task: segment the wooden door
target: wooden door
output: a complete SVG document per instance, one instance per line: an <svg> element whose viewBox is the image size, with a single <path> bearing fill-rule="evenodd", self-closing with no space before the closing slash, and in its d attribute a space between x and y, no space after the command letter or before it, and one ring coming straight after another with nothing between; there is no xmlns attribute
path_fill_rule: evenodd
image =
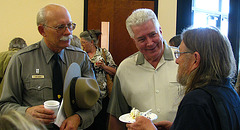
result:
<svg viewBox="0 0 240 130"><path fill-rule="evenodd" d="M126 29L126 27L125 22L127 18L135 9L142 8L147 8L152 9L157 15L158 0L85 0L84 7L85 7L84 14L84 30L97 29L101 29L101 21L110 22L110 31L109 46L109 50L111 53L117 65L119 65L122 60L134 53L138 51L133 41L130 37Z"/></svg>

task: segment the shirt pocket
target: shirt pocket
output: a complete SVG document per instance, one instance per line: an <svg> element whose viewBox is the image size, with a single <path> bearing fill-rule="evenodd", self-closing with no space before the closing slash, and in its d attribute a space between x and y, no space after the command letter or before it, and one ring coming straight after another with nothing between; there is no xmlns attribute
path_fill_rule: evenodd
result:
<svg viewBox="0 0 240 130"><path fill-rule="evenodd" d="M44 101L51 99L53 99L52 84L51 80L49 79L30 79L26 86L26 93L25 93L27 98L30 98L28 102L33 105L38 105L43 104Z"/></svg>

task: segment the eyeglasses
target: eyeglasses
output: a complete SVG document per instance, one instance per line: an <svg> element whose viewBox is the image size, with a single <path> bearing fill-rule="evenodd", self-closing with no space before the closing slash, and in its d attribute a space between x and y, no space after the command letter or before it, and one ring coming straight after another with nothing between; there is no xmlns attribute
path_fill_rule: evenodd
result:
<svg viewBox="0 0 240 130"><path fill-rule="evenodd" d="M48 27L54 29L58 32L65 32L67 27L70 31L73 31L75 29L76 25L75 23L70 23L66 25L62 24L55 27L49 26L44 24L43 26Z"/></svg>
<svg viewBox="0 0 240 130"><path fill-rule="evenodd" d="M176 59L178 59L179 58L181 54L192 53L194 52L181 52L178 50L177 49L174 53Z"/></svg>

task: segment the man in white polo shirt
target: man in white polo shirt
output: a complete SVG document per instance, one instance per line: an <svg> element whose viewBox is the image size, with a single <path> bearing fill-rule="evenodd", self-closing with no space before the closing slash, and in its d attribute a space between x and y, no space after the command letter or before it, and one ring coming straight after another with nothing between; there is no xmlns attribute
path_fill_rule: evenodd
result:
<svg viewBox="0 0 240 130"><path fill-rule="evenodd" d="M138 52L130 56L123 61L122 61L117 70L116 75L114 79L114 84L109 106L108 111L110 114L109 124L109 128L114 130L121 129L126 129L124 123L120 122L118 118L122 115L130 112L133 107L141 111L145 111L151 108L153 113L157 114L158 119L154 121L168 120L173 121L175 117L177 111L177 107L181 100L183 95L182 91L182 86L178 84L176 79L177 71L177 66L175 63L174 54L172 48L170 48L164 40L162 36L162 31L157 18L153 11L149 9L138 9L133 12L126 20L126 26L130 36L134 41L138 50Z"/></svg>

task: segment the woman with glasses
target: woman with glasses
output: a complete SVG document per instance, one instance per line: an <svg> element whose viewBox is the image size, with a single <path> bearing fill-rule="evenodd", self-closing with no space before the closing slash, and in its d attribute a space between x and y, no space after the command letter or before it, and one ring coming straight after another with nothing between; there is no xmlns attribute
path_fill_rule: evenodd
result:
<svg viewBox="0 0 240 130"><path fill-rule="evenodd" d="M94 123L87 129L90 130L97 130L95 129L106 130L107 128L107 121L108 115L106 111L107 111L108 101L109 103L109 97L111 93L111 86L107 86L107 81L106 74L109 74L112 79L114 75L115 75L117 67L110 52L106 49L105 48L103 49L98 46L99 38L100 34L102 33L98 30L89 30L85 31L80 34L81 42L84 51L86 51L94 68L96 77L97 80L100 88L100 93L103 100L102 106L102 110L95 119ZM106 61L105 59L104 57L106 57Z"/></svg>

